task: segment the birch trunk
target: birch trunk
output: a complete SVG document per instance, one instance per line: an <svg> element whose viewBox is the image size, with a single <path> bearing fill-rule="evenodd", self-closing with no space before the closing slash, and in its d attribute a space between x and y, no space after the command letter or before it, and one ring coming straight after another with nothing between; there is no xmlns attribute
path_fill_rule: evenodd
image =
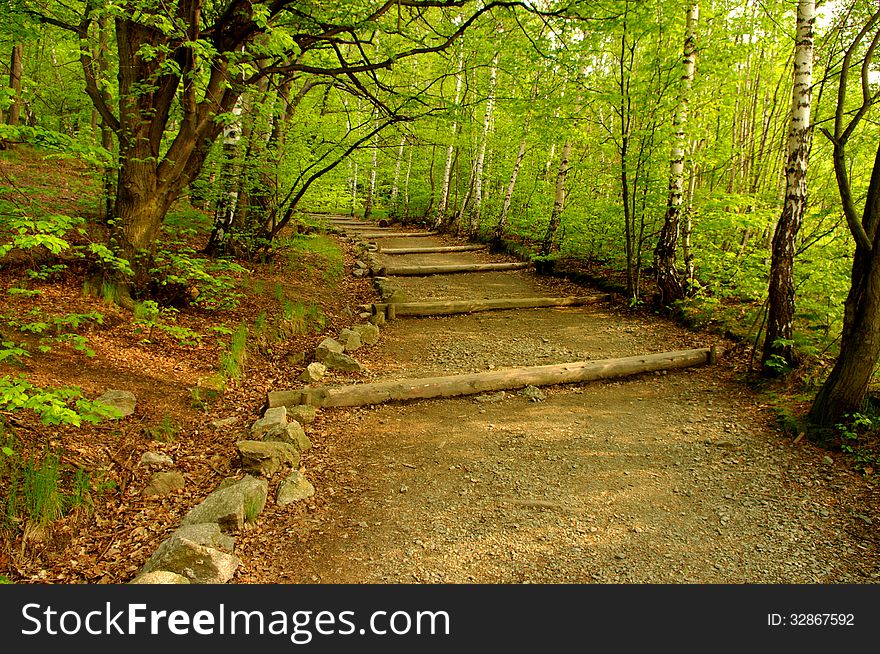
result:
<svg viewBox="0 0 880 654"><path fill-rule="evenodd" d="M497 83L497 75L500 53L496 52L493 58L490 74L489 89L483 123L481 139L479 147L474 175L474 187L471 211L468 214L468 233L472 235L479 226L483 201L483 192L482 181L489 133L494 109L495 95Z"/></svg>
<svg viewBox="0 0 880 654"><path fill-rule="evenodd" d="M500 216L493 235L494 240L499 241L503 238L513 194L515 189L518 173L525 154L527 142L524 137L520 143L518 152L505 196Z"/></svg>
<svg viewBox="0 0 880 654"><path fill-rule="evenodd" d="M393 210L396 214L396 205L399 192L399 183L400 173L406 139L406 135L404 133L401 137L396 157L392 188L390 195L390 202Z"/></svg>
<svg viewBox="0 0 880 654"><path fill-rule="evenodd" d="M699 5L695 1L687 9L686 32L683 51L683 67L678 105L673 119L674 139L670 159L669 191L666 214L654 253L657 279L658 303L661 308L665 309L684 297L684 287L676 266L676 258L684 192L685 130L689 107L689 97L694 77L696 46L695 29L699 14Z"/></svg>
<svg viewBox="0 0 880 654"><path fill-rule="evenodd" d="M455 138L458 132L459 123L457 117L453 121L451 132L451 141L447 148L446 160L441 185L441 191L434 222L435 229L439 227L445 223L452 174L453 160L455 148ZM464 51L460 46L458 61L458 71L456 75L456 83L453 108L457 115L461 98L461 93L463 82L463 59Z"/></svg>
<svg viewBox="0 0 880 654"><path fill-rule="evenodd" d="M559 168L557 176L554 203L549 224L544 238L541 250L541 255L546 256L550 254L552 246L560 221L561 214L564 209L566 194L565 187L568 170L572 144L569 139L563 146Z"/></svg>
<svg viewBox="0 0 880 654"><path fill-rule="evenodd" d="M762 355L763 371L768 374L779 373L779 363L791 367L795 362L795 354L792 347L792 325L795 308L795 293L793 270L797 236L803 221L807 200L808 153L811 133L810 118L812 91L813 32L815 0L798 0L797 31L794 62L794 78L785 172L786 182L786 195L782 214L777 224L773 241L769 286L769 306L766 335Z"/></svg>
<svg viewBox="0 0 880 654"><path fill-rule="evenodd" d="M376 183L377 177L379 139L378 124L378 110L374 109L373 115L374 119L374 127L376 130L376 134L373 139L373 148L371 158L371 166L368 187L368 194L365 200L364 220L369 220L371 216L375 198Z"/></svg>

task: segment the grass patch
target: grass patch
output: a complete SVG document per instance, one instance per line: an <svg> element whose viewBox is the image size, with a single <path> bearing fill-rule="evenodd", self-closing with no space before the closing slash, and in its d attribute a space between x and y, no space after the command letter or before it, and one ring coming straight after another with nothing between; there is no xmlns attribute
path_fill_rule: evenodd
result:
<svg viewBox="0 0 880 654"><path fill-rule="evenodd" d="M220 373L225 380L235 380L240 379L244 372L244 369L247 358L247 344L248 332L246 324L240 324L233 333L228 346L220 353L219 364Z"/></svg>
<svg viewBox="0 0 880 654"><path fill-rule="evenodd" d="M336 286L342 279L344 272L343 253L334 240L325 235L313 234L311 235L294 235L279 242L279 247L287 250L288 254L289 267L293 270L311 272L323 271L324 281L331 286Z"/></svg>

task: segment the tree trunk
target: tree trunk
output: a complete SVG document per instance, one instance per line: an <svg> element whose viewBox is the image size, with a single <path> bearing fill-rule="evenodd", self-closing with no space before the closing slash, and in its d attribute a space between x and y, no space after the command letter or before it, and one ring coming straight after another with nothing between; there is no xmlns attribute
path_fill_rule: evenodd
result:
<svg viewBox="0 0 880 654"><path fill-rule="evenodd" d="M493 114L497 81L497 75L500 53L496 50L490 71L489 87L480 141L474 174L474 188L471 209L468 213L468 233L473 235L479 227L483 201L483 190L482 181L489 133Z"/></svg>
<svg viewBox="0 0 880 654"><path fill-rule="evenodd" d="M493 237L494 241L500 241L503 237L505 230L509 211L512 203L512 199L515 188L519 170L521 166L525 153L527 143L524 137L520 142L517 155L508 185L503 204L501 213L497 222Z"/></svg>
<svg viewBox="0 0 880 654"><path fill-rule="evenodd" d="M434 223L435 228L441 227L445 223L452 174L453 160L455 148L455 139L458 133L458 122L457 117L453 120L451 131L451 141L447 148L446 160L441 185L441 191L437 207ZM460 45L458 61L458 71L456 75L456 83L453 110L457 113L459 109L463 79L463 47Z"/></svg>
<svg viewBox="0 0 880 654"><path fill-rule="evenodd" d="M799 0L797 15L797 32L794 62L794 79L787 153L785 203L773 240L768 297L769 304L766 335L762 355L763 373L772 375L780 373L780 365L793 366L796 362L792 345L795 292L793 273L797 236L802 224L807 202L807 178L810 125L813 43L813 31L815 0Z"/></svg>
<svg viewBox="0 0 880 654"><path fill-rule="evenodd" d="M11 126L16 126L19 124L22 104L22 96L21 92L22 84L23 60L23 46L20 44L15 44L12 49L10 63L9 82L9 86L13 93L13 102L9 108L6 123Z"/></svg>
<svg viewBox="0 0 880 654"><path fill-rule="evenodd" d="M877 148L862 224L868 226L868 234L873 238L870 251L857 244L851 275L851 287L844 305L844 315L840 351L832 371L815 398L809 416L814 423L826 426L833 426L847 415L861 410L875 366L880 356L880 228L880 147Z"/></svg>
<svg viewBox="0 0 880 654"><path fill-rule="evenodd" d="M414 146L411 145L408 150L407 166L404 183L404 202L402 219L405 221L409 218L410 212L410 199L409 190L412 166L412 163Z"/></svg>
<svg viewBox="0 0 880 654"><path fill-rule="evenodd" d="M567 140L563 146L556 184L554 203L549 224L544 238L541 250L541 255L546 256L550 254L555 236L559 225L561 214L564 209L566 196L565 187L572 145L571 140Z"/></svg>
<svg viewBox="0 0 880 654"><path fill-rule="evenodd" d="M365 201L364 220L369 220L371 216L375 200L378 160L379 137L378 124L378 110L374 108L374 128L376 131L373 141L373 146L371 158L371 165L368 188L368 193Z"/></svg>
<svg viewBox="0 0 880 654"><path fill-rule="evenodd" d="M390 195L390 203L393 214L397 214L398 212L397 201L399 193L399 182L401 166L406 139L406 135L404 133L401 137L396 157L392 188Z"/></svg>
<svg viewBox="0 0 880 654"><path fill-rule="evenodd" d="M685 127L688 117L689 97L694 77L696 45L695 30L699 12L698 2L694 2L687 9L686 31L683 50L683 68L678 106L673 118L674 139L670 159L669 193L665 218L654 252L657 278L658 304L664 310L684 297L684 287L676 266L676 258L684 190L685 136Z"/></svg>

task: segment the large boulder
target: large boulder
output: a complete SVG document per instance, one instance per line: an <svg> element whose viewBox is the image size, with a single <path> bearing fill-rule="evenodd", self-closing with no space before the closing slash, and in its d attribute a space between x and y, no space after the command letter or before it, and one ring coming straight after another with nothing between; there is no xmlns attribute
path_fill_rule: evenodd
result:
<svg viewBox="0 0 880 654"><path fill-rule="evenodd" d="M298 466L300 459L300 450L295 446L282 442L271 442L247 440L235 442L241 458L242 466L247 472L267 476L274 474L286 466L294 467Z"/></svg>
<svg viewBox="0 0 880 654"><path fill-rule="evenodd" d="M223 531L240 531L247 519L252 519L261 513L265 505L268 494L268 485L267 481L247 475L240 480L228 479L198 505L189 511L182 521L182 526L206 523L217 523Z"/></svg>
<svg viewBox="0 0 880 654"><path fill-rule="evenodd" d="M96 399L95 402L103 404L115 410L117 413L116 419L128 416L133 414L136 406L136 397L131 391L109 389Z"/></svg>
<svg viewBox="0 0 880 654"><path fill-rule="evenodd" d="M287 412L285 406L281 406L266 409L263 417L254 422L250 429L251 436L256 439L260 438L266 433L276 428L287 424Z"/></svg>
<svg viewBox="0 0 880 654"><path fill-rule="evenodd" d="M362 345L362 341L360 335L356 332L350 329L342 329L339 334L338 341L343 344L345 352L350 352L359 349Z"/></svg>
<svg viewBox="0 0 880 654"><path fill-rule="evenodd" d="M277 492L276 501L278 505L285 505L302 500L314 495L315 491L314 487L299 471L294 471L286 478L280 484Z"/></svg>
<svg viewBox="0 0 880 654"><path fill-rule="evenodd" d="M167 558L169 552L179 546L181 540L186 540L202 546L208 547L232 553L236 539L223 533L218 523L207 523L184 525L180 527L161 543L142 568L139 574L143 575L161 569L161 562Z"/></svg>
<svg viewBox="0 0 880 654"><path fill-rule="evenodd" d="M354 326L353 329L360 337L363 344L372 345L378 342L380 334L379 328L375 324L368 323Z"/></svg>
<svg viewBox="0 0 880 654"><path fill-rule="evenodd" d="M315 406L308 405L287 406L288 416L293 420L304 426L313 422L317 415L317 410Z"/></svg>
<svg viewBox="0 0 880 654"><path fill-rule="evenodd" d="M202 545L185 538L179 538L156 560L154 569L168 571L181 575L192 583L201 584L223 584L230 580L241 562L238 557L214 548Z"/></svg>
<svg viewBox="0 0 880 654"><path fill-rule="evenodd" d="M326 358L332 354L342 354L344 351L344 346L332 338L326 338L318 345L315 351L315 358L318 362L326 364Z"/></svg>
<svg viewBox="0 0 880 654"><path fill-rule="evenodd" d="M329 369L350 372L363 372L363 366L357 361L348 355L341 353L331 352L323 360L324 365Z"/></svg>

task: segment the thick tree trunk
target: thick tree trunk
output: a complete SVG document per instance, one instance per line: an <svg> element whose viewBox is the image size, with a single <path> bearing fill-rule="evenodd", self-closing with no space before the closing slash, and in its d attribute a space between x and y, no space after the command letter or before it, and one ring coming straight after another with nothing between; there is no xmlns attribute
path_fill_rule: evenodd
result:
<svg viewBox="0 0 880 654"><path fill-rule="evenodd" d="M13 102L9 108L6 121L9 126L16 126L19 124L22 104L22 95L21 91L22 87L23 61L23 46L20 44L15 44L12 49L10 63L9 82L9 86L13 93Z"/></svg>
<svg viewBox="0 0 880 654"><path fill-rule="evenodd" d="M572 145L571 140L567 140L563 147L556 184L554 203L548 227L542 244L541 255L546 256L550 254L555 236L560 222L561 215L564 209L566 193L565 187Z"/></svg>
<svg viewBox="0 0 880 654"><path fill-rule="evenodd" d="M792 106L788 139L785 204L773 238L768 300L769 304L766 334L762 356L764 374L779 374L781 365L792 366L796 363L792 343L793 330L792 326L795 309L795 291L793 275L796 239L802 224L807 202L807 175L810 134L810 117L812 90L813 31L815 0L800 0L798 4Z"/></svg>
<svg viewBox="0 0 880 654"><path fill-rule="evenodd" d="M839 354L832 371L817 395L809 413L810 420L819 425L832 426L848 415L861 410L880 354L880 228L880 147L877 148L862 224L873 241L870 250L857 245L851 275L851 287L844 306L844 317Z"/></svg>
<svg viewBox="0 0 880 654"><path fill-rule="evenodd" d="M666 214L654 253L659 306L664 310L684 297L684 288L676 264L676 258L684 190L685 136L685 127L688 117L689 97L694 77L696 45L695 30L699 12L698 3L695 2L688 7L685 38L683 50L683 68L678 106L673 119L674 139L670 160L669 191Z"/></svg>

